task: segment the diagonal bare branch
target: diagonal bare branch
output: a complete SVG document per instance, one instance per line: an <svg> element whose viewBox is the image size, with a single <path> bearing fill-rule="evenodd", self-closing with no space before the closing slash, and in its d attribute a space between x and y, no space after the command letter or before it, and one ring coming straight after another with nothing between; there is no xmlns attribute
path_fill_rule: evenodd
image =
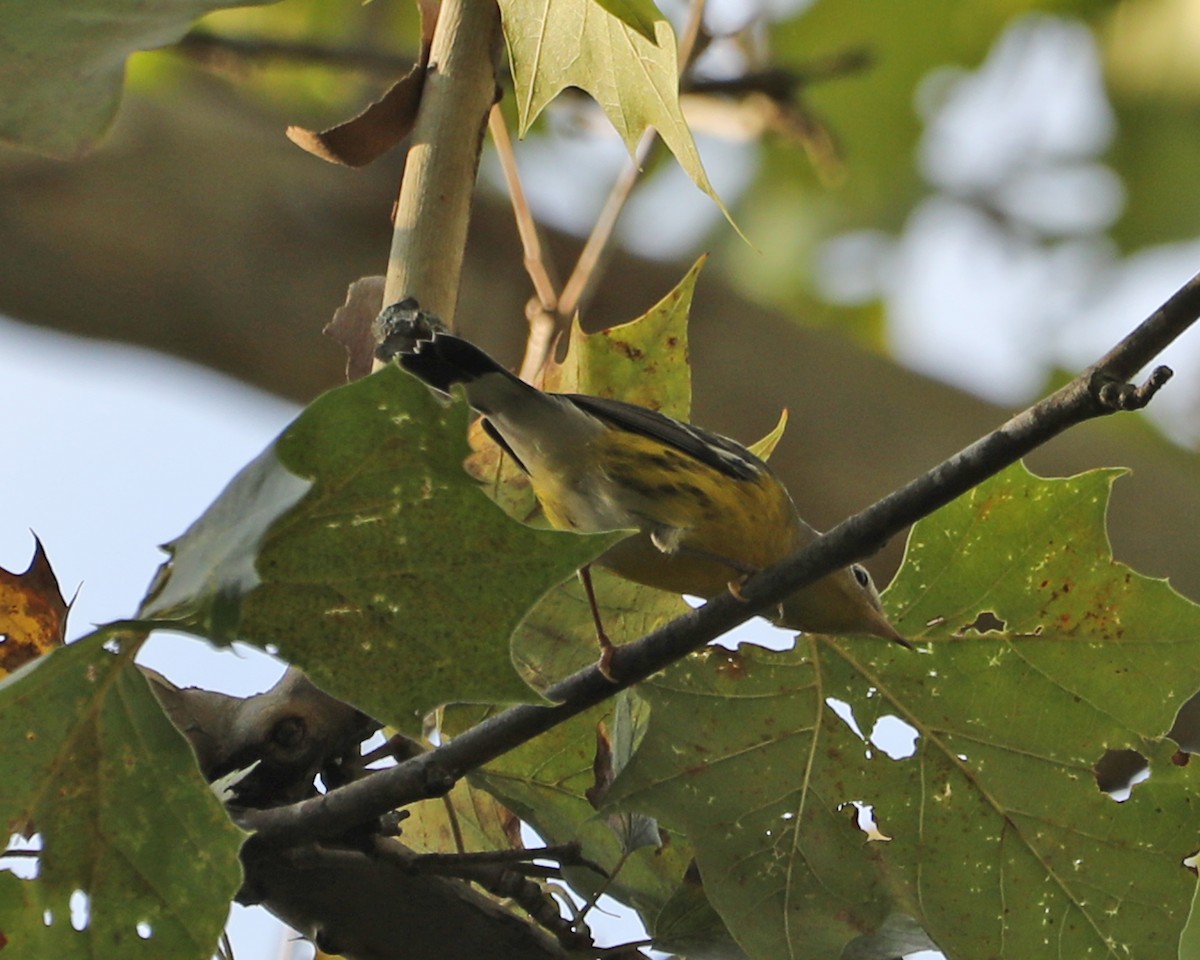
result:
<svg viewBox="0 0 1200 960"><path fill-rule="evenodd" d="M1200 278L1198 274L1107 354L1064 387L1024 411L900 489L842 523L784 561L752 578L741 590L742 598L721 596L616 651L611 667L619 682L608 680L596 666L580 671L547 691L555 706L520 705L503 711L436 749L324 795L284 807L243 812L237 819L243 828L257 832L257 843L287 845L333 835L401 805L445 793L463 775L687 655L808 583L875 551L880 544L1073 426L1098 417L1144 406L1171 375L1166 367L1158 367L1141 387L1126 382L1200 317Z"/></svg>

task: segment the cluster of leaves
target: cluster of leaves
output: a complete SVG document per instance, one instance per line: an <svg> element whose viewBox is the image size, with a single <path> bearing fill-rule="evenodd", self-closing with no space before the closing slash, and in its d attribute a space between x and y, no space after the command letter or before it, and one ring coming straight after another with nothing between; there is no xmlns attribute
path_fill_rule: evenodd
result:
<svg viewBox="0 0 1200 960"><path fill-rule="evenodd" d="M919 645L918 653L871 641L808 636L787 652L709 647L609 706L581 716L479 771L473 780L553 841L581 840L585 855L616 873L608 892L638 909L659 945L693 955L732 949L730 935L749 956L834 955L863 935L859 956L936 943L951 956L1161 955L1180 937L1195 884L1182 863L1196 848L1194 785L1161 735L1200 677L1193 650L1200 612L1161 581L1150 581L1113 562L1103 529L1112 471L1047 482L1016 467L916 527L904 566L886 597L891 614ZM234 633L299 663L331 691L403 728L444 702L537 700L510 664L509 636L522 673L539 687L594 658L587 608L574 585L550 590L611 540L531 529L507 518L462 471L467 415L461 404L442 405L392 367L317 400L240 476L180 540L144 608L142 628L166 623L214 639ZM42 877L33 884L5 875L4 932L67 956L84 947L63 920L72 890L91 895L91 936L133 940L138 923L149 923L159 955L204 956L235 884L237 838L131 662L140 634L106 628L28 665L5 683L0 711L15 743L0 772L6 821L34 825L43 838ZM671 341L665 358L685 356L688 283L647 320L577 343L566 368ZM621 634L639 634L679 609L679 601L601 581L606 616ZM1122 804L1099 791L1092 768L1107 749L1137 749L1152 775ZM916 746L902 758L881 751L876 730L890 716L912 727ZM479 719L479 707L446 712L442 731L449 736ZM872 806L879 830L866 834L855 821L859 804ZM480 834L496 840L500 814L491 811ZM585 894L599 889L584 871L571 877ZM685 366L675 365L674 388L686 397Z"/></svg>
<svg viewBox="0 0 1200 960"><path fill-rule="evenodd" d="M937 943L950 957L1163 955L1180 940L1195 885L1183 862L1196 849L1195 787L1162 735L1199 681L1196 606L1113 561L1103 528L1112 471L1047 482L1016 467L917 527L887 605L920 649L915 654L872 642L808 636L789 651L708 648L608 706L579 717L477 772L472 785L534 825L549 840L580 840L588 857L615 873L606 890L638 911L660 947L691 955L880 957ZM38 955L207 956L237 883L240 840L132 663L145 630L167 625L222 643L237 635L299 664L325 689L406 730L443 704L442 733L452 736L501 703L540 700L540 690L593 657L590 616L570 573L613 542L528 528L507 518L462 471L469 415L461 404L442 405L392 367L318 399L249 466L181 539L133 624L107 627L61 647L61 615L45 617L46 581L5 578L5 648L43 652L0 686L0 714L14 746L0 757L0 810L14 832L42 836L37 882L0 873L0 938ZM659 14L644 3L530 5L504 0L503 13L523 129L565 85L592 91L629 146L654 125L698 184L708 187L675 96L675 43ZM59 53L19 60L0 81L38 94L5 101L0 135L64 155L76 152L113 115L124 52L176 38L208 2L142 16L140 35L89 30L70 10L18 16L10 39L16 48ZM641 322L586 339L577 330L553 386L638 399L687 416L686 316L696 272ZM875 39L893 99L878 98L840 130L851 146L904 124L899 144L915 143L917 122L904 103L918 75L967 33L981 50L1001 22L1030 4L997 4L966 22L948 6L940 13L959 30L923 31L918 49L893 27ZM642 634L680 609L680 601L601 579L605 618L619 638ZM1093 768L1109 750L1137 750L1152 774L1121 804L1099 790ZM491 800L463 786L451 803L484 845L511 842L511 818ZM856 18L821 4L806 22L805 43L828 49ZM520 480L485 449L472 466L519 513ZM883 752L876 731L889 720L905 723L916 740L907 757ZM408 831L444 847L446 830L428 804ZM91 902L86 932L68 930L70 897L81 890ZM895 174L892 164L855 175L869 186ZM585 895L601 891L594 875L569 877ZM877 828L859 827L860 806L872 808ZM622 71L644 82L634 99Z"/></svg>

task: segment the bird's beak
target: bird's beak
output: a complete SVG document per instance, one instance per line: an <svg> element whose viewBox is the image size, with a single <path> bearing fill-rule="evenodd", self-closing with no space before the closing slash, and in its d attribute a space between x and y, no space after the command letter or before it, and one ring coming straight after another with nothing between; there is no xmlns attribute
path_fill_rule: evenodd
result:
<svg viewBox="0 0 1200 960"><path fill-rule="evenodd" d="M902 634L896 629L882 612L872 611L875 615L872 619L870 633L875 636L892 641L910 650L914 649L913 644Z"/></svg>

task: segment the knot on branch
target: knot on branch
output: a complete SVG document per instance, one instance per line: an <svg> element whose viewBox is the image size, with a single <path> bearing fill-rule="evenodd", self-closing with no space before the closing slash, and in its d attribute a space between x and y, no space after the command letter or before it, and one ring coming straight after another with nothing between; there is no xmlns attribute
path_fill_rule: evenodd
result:
<svg viewBox="0 0 1200 960"><path fill-rule="evenodd" d="M425 794L426 798L431 798L443 796L451 790L459 778L443 766L431 760L424 765L423 774Z"/></svg>
<svg viewBox="0 0 1200 960"><path fill-rule="evenodd" d="M1103 371L1098 371L1090 386L1092 394L1105 410L1110 412L1140 410L1146 406L1153 397L1173 376L1173 371L1165 366L1158 366L1140 386L1112 378Z"/></svg>

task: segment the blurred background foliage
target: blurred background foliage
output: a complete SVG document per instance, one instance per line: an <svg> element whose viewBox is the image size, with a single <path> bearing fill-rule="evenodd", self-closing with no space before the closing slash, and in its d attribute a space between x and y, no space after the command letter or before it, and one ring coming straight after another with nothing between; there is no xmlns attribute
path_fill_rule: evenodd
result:
<svg viewBox="0 0 1200 960"><path fill-rule="evenodd" d="M711 178L751 242L744 243L671 161L654 157L619 226L620 247L582 319L590 330L639 315L675 284L697 252L713 252L697 292L692 339L697 421L744 439L760 436L788 406L792 423L775 459L810 520L827 526L955 450L1110 346L1197 269L1200 258L1195 170L1200 168L1200 3L1190 0L1024 2L1020 0L712 0L706 11L707 44L688 80L684 102ZM18 320L152 347L198 361L302 402L340 381L343 359L319 333L353 279L385 269L392 206L404 160L400 150L362 171L329 166L299 151L282 134L289 123L320 129L355 113L407 70L419 45L414 5L394 0L287 0L208 15L184 43L130 58L124 99L111 131L81 160L66 162L0 149L0 309ZM1196 492L1196 345L1184 343L1170 359L1182 375L1154 402L1155 428L1127 417L1079 429L1035 456L1034 468L1061 473L1114 463L1138 468L1115 492L1114 538L1118 557L1200 593L1200 499ZM517 161L563 277L627 155L598 110L582 96L568 94L552 105L518 149ZM467 333L516 362L530 290L496 161L487 146L458 319ZM661 9L679 25L687 7L672 0ZM900 544L892 544L878 566L895 565Z"/></svg>

